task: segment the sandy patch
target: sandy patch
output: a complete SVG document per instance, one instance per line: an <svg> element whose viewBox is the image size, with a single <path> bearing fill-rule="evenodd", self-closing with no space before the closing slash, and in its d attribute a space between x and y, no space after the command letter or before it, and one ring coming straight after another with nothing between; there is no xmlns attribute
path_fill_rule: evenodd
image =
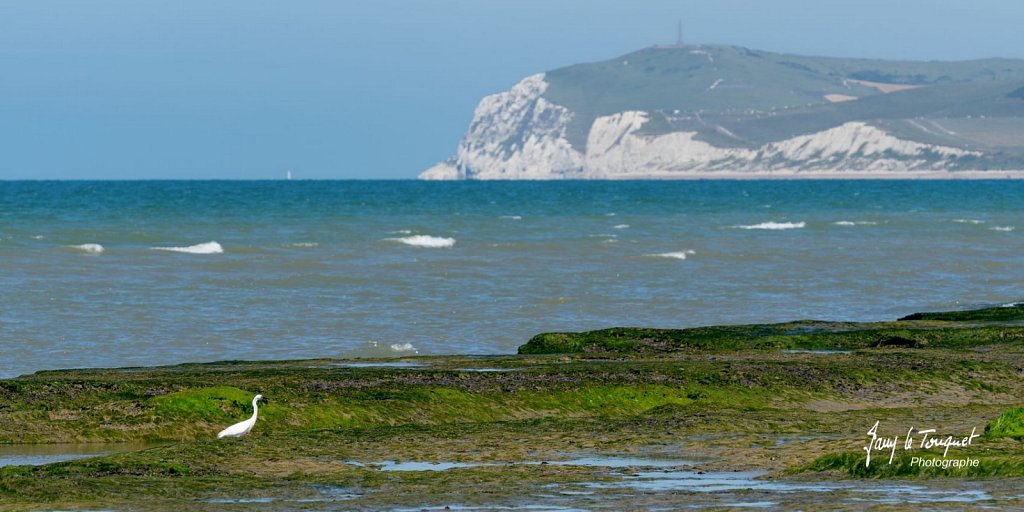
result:
<svg viewBox="0 0 1024 512"><path fill-rule="evenodd" d="M837 103L857 100L859 97L849 95L839 94L828 94L824 96L826 100L831 103Z"/></svg>
<svg viewBox="0 0 1024 512"><path fill-rule="evenodd" d="M883 93L888 93L919 88L923 86L917 85L883 83L852 79L848 79L847 81L868 87L874 88Z"/></svg>

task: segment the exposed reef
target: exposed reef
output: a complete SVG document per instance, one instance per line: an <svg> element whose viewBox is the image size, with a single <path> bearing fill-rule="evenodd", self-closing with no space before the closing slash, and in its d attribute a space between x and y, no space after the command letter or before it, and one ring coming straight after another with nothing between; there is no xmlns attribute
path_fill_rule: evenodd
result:
<svg viewBox="0 0 1024 512"><path fill-rule="evenodd" d="M835 498L829 505L855 509L863 504L856 478L909 478L931 493L917 503L927 508L954 489L977 489L991 506L1020 507L1019 485L1024 474L1022 397L1024 393L1024 311L1019 307L921 315L921 319L876 323L799 322L686 329L624 329L538 335L512 356L450 356L381 361L318 360L189 364L166 367L48 371L0 381L0 441L12 448L28 443L150 442L153 448L42 465L0 467L0 510L94 508L145 510L436 507L449 506L666 506L689 504L724 507L750 496L786 509L828 490ZM959 435L979 433L970 446L952 449L949 457L978 459L977 468L922 468L910 464L915 455L944 458L939 448L864 463L868 429L878 421L893 436L912 427ZM252 413L248 402L257 391L269 398L251 435L237 440L215 440L216 431ZM732 475L740 489L677 493L703 475ZM631 487L649 481L664 487L654 491ZM654 479L666 473L677 474L679 484ZM756 484L766 477L785 493Z"/></svg>

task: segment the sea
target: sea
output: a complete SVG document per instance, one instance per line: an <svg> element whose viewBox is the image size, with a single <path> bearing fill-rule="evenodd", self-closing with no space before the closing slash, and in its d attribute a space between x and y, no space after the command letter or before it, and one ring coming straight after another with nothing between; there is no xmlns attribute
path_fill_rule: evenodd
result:
<svg viewBox="0 0 1024 512"><path fill-rule="evenodd" d="M1012 303L1024 299L1024 181L866 181L496 182L322 181L0 181L0 378L58 368L146 366L225 360L380 357L456 354L510 354L537 333L635 326L674 328L812 319L866 321L894 319L913 312Z"/></svg>

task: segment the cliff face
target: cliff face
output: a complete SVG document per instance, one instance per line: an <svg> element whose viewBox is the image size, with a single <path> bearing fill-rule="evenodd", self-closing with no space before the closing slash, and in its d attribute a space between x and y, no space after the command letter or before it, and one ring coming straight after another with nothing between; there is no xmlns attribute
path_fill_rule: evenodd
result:
<svg viewBox="0 0 1024 512"><path fill-rule="evenodd" d="M862 122L850 122L828 130L767 144L754 149L721 148L695 139L696 132L683 132L654 136L645 136L637 133L647 120L647 113L632 111L596 119L588 140L584 171L588 177L604 179L642 177L664 178L706 173L713 176L716 171L740 171L754 173L761 171L822 171L853 172L947 170L955 166L960 159L979 154L955 148L929 145L900 139Z"/></svg>
<svg viewBox="0 0 1024 512"><path fill-rule="evenodd" d="M650 118L646 112L628 111L595 119L589 131L584 153L572 147L564 134L574 114L566 108L547 101L542 95L547 87L543 73L525 79L508 91L484 98L477 107L469 130L460 143L455 158L424 171L419 178L431 180L471 179L490 180L535 179L628 179L714 176L715 171L825 171L848 172L941 170L954 169L963 158L980 156L979 152L903 140L862 122L848 122L834 128L763 145L755 149L718 147L696 139L697 132L677 132L660 135L645 135L640 131Z"/></svg>
<svg viewBox="0 0 1024 512"><path fill-rule="evenodd" d="M631 66L629 58L589 72L598 76L597 80L579 71L559 71L559 90L552 95L550 77L542 73L528 77L507 91L483 98L454 157L423 172L420 179L610 179L685 178L758 173L841 173L845 175L1000 168L1003 162L987 161L990 148L943 126L954 122L981 131L966 121L986 118L959 113L955 119L928 117L933 110L948 115L959 94L990 101L992 109L1023 109L1008 96L987 83L979 93L965 77L966 89L918 86L882 87L878 83L844 79L833 69L822 71L817 82L801 83L804 88L818 88L795 99L779 93L780 85L759 97L753 92L737 95L771 70L761 63L748 82L735 78L710 80L718 73L737 76L744 62L756 58L724 52L716 61L712 49L686 52L675 59L698 58L700 63L678 68L711 73L672 79L689 87L695 79L709 80L710 85L679 94L688 109L652 108L652 96L664 103L674 101L672 84L644 95L630 92L656 82L674 68L647 63L644 74L633 86L601 91L590 87L570 88L590 78L595 84L622 83L619 69ZM809 64L799 64L800 79L813 69ZM624 106L628 107L605 116L594 112ZM818 98L804 105L790 105L805 97ZM822 61L838 70L846 61ZM554 100L565 97L579 104L563 105ZM788 72L798 65L786 60L781 66ZM748 100L751 104L730 109L729 104ZM615 94L626 97L616 104L607 98ZM772 82L785 82L787 75L782 74ZM777 100L778 107L763 106ZM840 94L845 101L833 103ZM975 98L974 105L986 104Z"/></svg>
<svg viewBox="0 0 1024 512"><path fill-rule="evenodd" d="M551 103L542 97L548 86L542 73L524 79L506 92L485 97L476 108L469 130L460 143L455 158L439 164L419 175L421 179L550 179L583 177L583 156L570 145L565 136L565 130L573 115L567 108Z"/></svg>

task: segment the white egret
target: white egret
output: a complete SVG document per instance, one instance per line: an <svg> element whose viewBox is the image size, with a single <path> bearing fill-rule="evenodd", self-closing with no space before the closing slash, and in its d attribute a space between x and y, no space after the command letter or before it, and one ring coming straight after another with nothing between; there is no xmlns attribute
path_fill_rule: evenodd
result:
<svg viewBox="0 0 1024 512"><path fill-rule="evenodd" d="M221 431L217 436L218 439L226 437L240 437L251 431L257 419L258 409L257 402L264 397L260 394L257 394L253 399L252 403L253 407L253 415L248 419L230 426Z"/></svg>

